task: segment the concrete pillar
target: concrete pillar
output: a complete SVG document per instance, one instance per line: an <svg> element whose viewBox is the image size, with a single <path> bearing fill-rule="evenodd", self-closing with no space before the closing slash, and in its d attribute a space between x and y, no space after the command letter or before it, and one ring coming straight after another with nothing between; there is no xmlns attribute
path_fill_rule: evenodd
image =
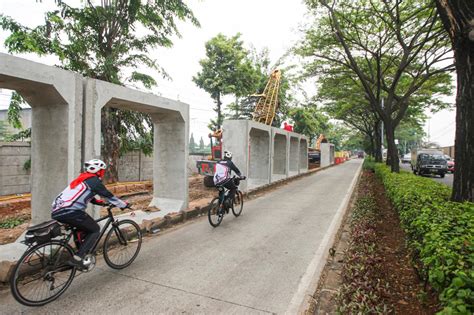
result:
<svg viewBox="0 0 474 315"><path fill-rule="evenodd" d="M323 167L329 166L333 164L334 164L334 145L330 143L321 143L320 146L321 155L320 160L320 166Z"/></svg>
<svg viewBox="0 0 474 315"><path fill-rule="evenodd" d="M168 213L179 211L187 207L188 201L188 172L187 167L188 145L188 126L183 118L178 113L161 115L157 114L152 115L154 126L154 143L153 180L154 190L153 199L150 205L157 207Z"/></svg>
<svg viewBox="0 0 474 315"><path fill-rule="evenodd" d="M248 176L249 170L249 144L248 135L249 131L248 126L248 120L225 120L223 123L223 139L222 137L223 150L227 150L232 152L233 156L233 162L239 169L243 175ZM248 191L248 180L240 182L239 189L243 191Z"/></svg>
<svg viewBox="0 0 474 315"><path fill-rule="evenodd" d="M257 122L246 120L225 120L223 126L223 146L224 150L230 150L233 154L233 161L245 176L247 176L247 180L240 183L240 190L245 191L270 183L271 163L271 127Z"/></svg>
<svg viewBox="0 0 474 315"><path fill-rule="evenodd" d="M288 175L289 177L297 175L299 172L299 135L291 132L289 134L290 141L289 142L289 164L288 168L289 170Z"/></svg>
<svg viewBox="0 0 474 315"><path fill-rule="evenodd" d="M0 53L0 87L15 90L25 99L32 108L31 165L32 180L31 187L32 198L31 202L32 212L32 224L40 223L51 218L51 205L54 199L79 172L81 165L82 141L82 77L71 72Z"/></svg>
<svg viewBox="0 0 474 315"><path fill-rule="evenodd" d="M278 128L272 127L272 163L271 182L283 179L288 177L288 169L289 147L288 143L289 139L288 132Z"/></svg>
<svg viewBox="0 0 474 315"><path fill-rule="evenodd" d="M301 136L299 144L299 173L304 173L308 171L308 140L305 136Z"/></svg>
<svg viewBox="0 0 474 315"><path fill-rule="evenodd" d="M249 137L249 162L248 185L249 189L259 187L269 183L270 181L270 162L271 164L270 157L270 132L269 128L261 129L261 126L250 126Z"/></svg>

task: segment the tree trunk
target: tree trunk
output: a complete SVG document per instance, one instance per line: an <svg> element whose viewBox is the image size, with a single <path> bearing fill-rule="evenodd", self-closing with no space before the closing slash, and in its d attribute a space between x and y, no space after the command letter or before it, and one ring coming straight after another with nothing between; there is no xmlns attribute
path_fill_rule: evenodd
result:
<svg viewBox="0 0 474 315"><path fill-rule="evenodd" d="M382 145L380 129L381 126L380 121L377 121L374 126L374 134L375 144L374 153L375 161L379 163L383 162L382 161Z"/></svg>
<svg viewBox="0 0 474 315"><path fill-rule="evenodd" d="M221 128L222 120L221 104L222 105L220 98L220 93L218 93L217 96L216 100L217 104L217 130L219 130Z"/></svg>
<svg viewBox="0 0 474 315"><path fill-rule="evenodd" d="M455 152L455 170L453 184L452 201L474 201L474 41L465 40L459 42L455 49L455 55L457 75L456 117Z"/></svg>
<svg viewBox="0 0 474 315"><path fill-rule="evenodd" d="M375 144L374 135L368 135L368 136L370 143L370 150L369 154L372 156L375 156Z"/></svg>
<svg viewBox="0 0 474 315"><path fill-rule="evenodd" d="M101 129L103 141L102 152L102 158L107 165L107 169L105 177L105 183L113 183L118 181L118 166L120 147L119 134L120 120L118 116L117 109L109 108L103 108L101 114L102 121L101 125Z"/></svg>
<svg viewBox="0 0 474 315"><path fill-rule="evenodd" d="M453 47L457 77L456 114L455 159L455 169L452 194L452 200L460 202L465 201L474 201L474 91L474 1L455 1L449 0L445 1L437 0L436 2L437 8L445 29L450 37Z"/></svg>
<svg viewBox="0 0 474 315"><path fill-rule="evenodd" d="M395 134L394 136L395 128L392 124L392 122L384 122L386 136L388 149L387 152L387 165L390 165L392 173L393 172L399 172L399 165L398 150L395 143Z"/></svg>

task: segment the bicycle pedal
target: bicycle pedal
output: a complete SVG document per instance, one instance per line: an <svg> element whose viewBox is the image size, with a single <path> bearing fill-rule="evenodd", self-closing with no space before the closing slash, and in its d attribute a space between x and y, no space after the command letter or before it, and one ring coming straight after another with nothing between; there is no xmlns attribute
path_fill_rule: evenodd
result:
<svg viewBox="0 0 474 315"><path fill-rule="evenodd" d="M96 263L96 259L95 255L89 254L87 255L86 255L83 261L83 264L85 268L80 271L87 272L88 272L95 268Z"/></svg>

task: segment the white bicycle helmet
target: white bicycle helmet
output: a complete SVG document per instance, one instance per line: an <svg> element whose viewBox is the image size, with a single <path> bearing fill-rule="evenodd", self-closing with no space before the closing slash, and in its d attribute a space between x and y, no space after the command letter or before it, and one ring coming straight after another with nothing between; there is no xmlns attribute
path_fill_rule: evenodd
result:
<svg viewBox="0 0 474 315"><path fill-rule="evenodd" d="M225 160L232 160L232 153L229 151L224 151L224 155L223 156Z"/></svg>
<svg viewBox="0 0 474 315"><path fill-rule="evenodd" d="M96 174L99 170L104 169L105 171L106 167L106 163L101 160L97 159L93 159L86 162L85 161L84 168L86 172Z"/></svg>

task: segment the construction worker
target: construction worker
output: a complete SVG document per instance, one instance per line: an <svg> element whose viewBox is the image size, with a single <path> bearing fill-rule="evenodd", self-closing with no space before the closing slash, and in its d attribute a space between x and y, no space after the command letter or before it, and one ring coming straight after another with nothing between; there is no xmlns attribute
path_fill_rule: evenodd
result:
<svg viewBox="0 0 474 315"><path fill-rule="evenodd" d="M293 131L293 126L288 124L285 120L284 124L284 128L283 129L287 131Z"/></svg>

